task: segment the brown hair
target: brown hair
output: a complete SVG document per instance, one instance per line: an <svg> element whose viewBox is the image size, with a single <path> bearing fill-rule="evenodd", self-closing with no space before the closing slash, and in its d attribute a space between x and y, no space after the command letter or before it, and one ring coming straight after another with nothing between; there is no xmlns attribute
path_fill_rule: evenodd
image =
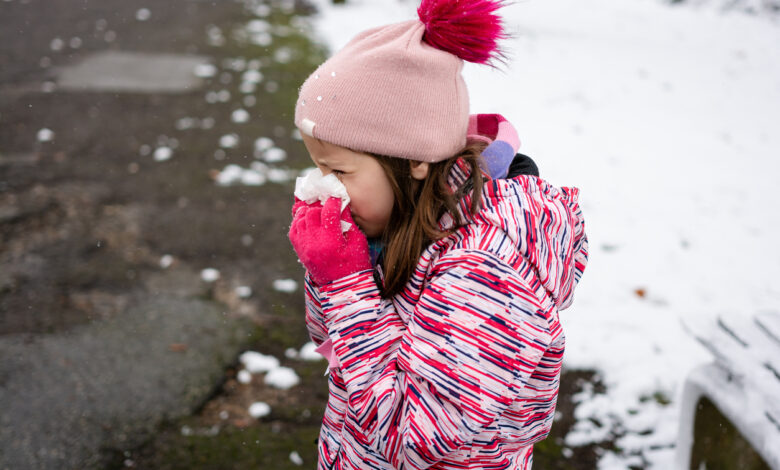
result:
<svg viewBox="0 0 780 470"><path fill-rule="evenodd" d="M438 221L445 213L449 213L455 220L455 228L464 224L457 206L460 200L473 189L472 201L470 211L474 215L480 208L483 180L483 176L478 163L486 144L479 142L467 144L459 153L448 159L430 164L428 174L424 180L417 180L411 177L410 160L379 155L373 155L383 168L393 189L395 201L388 225L382 237L384 245L382 263L384 278L384 286L379 285L383 298L389 298L401 292L411 277L416 267L420 256L430 243L451 234L452 230L440 231ZM470 167L470 175L462 185L453 192L448 182L448 177L452 168L460 158Z"/></svg>

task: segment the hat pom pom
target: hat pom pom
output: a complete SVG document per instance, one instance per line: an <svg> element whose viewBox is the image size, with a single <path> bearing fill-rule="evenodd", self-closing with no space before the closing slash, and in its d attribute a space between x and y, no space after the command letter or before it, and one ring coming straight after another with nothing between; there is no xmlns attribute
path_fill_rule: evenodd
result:
<svg viewBox="0 0 780 470"><path fill-rule="evenodd" d="M498 40L507 38L501 19L495 12L505 4L500 0L422 0L417 12L426 29L423 40L431 46L453 54L468 62L483 64L490 64L495 58L500 60L504 57L497 44Z"/></svg>

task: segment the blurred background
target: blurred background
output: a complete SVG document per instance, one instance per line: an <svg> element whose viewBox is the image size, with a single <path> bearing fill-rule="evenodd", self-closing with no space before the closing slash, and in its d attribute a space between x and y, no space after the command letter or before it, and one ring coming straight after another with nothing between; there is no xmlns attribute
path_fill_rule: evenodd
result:
<svg viewBox="0 0 780 470"><path fill-rule="evenodd" d="M0 0L0 469L182 469L315 468L317 437L327 394L326 363L314 352L304 325L302 271L286 238L295 178L311 164L293 124L293 107L301 82L331 53L364 28L415 18L412 0L165 0ZM780 260L773 244L780 234L777 185L780 149L780 2L773 0L533 0L506 7L508 63L497 70L469 65L464 69L474 112L501 113L517 126L523 147L553 184L580 187L592 254L575 305L562 316L569 344L552 436L535 447L535 469L673 468L683 382L694 367L712 358L683 325L687 319L711 320L724 315L739 321L778 307L780 288L772 275ZM730 426L718 417L712 427Z"/></svg>

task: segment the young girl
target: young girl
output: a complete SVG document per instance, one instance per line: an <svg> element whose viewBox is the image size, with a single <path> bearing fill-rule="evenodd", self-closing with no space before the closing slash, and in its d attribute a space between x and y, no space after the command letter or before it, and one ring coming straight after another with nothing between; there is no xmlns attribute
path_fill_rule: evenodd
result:
<svg viewBox="0 0 780 470"><path fill-rule="evenodd" d="M342 210L342 199L331 198L320 204L296 200L289 237L306 271L306 318L311 337L330 362L329 399L319 440L319 469L530 469L533 444L546 437L553 419L564 343L558 312L571 304L573 291L587 262L587 243L575 188L556 188L534 175L535 166L515 153L520 143L512 126L498 114L469 116L467 91L461 75L463 60L486 64L498 56L496 41L504 36L496 13L500 0L423 0L418 19L362 32L314 72L302 86L294 118L313 161L323 174L335 174L347 190L349 205Z"/></svg>

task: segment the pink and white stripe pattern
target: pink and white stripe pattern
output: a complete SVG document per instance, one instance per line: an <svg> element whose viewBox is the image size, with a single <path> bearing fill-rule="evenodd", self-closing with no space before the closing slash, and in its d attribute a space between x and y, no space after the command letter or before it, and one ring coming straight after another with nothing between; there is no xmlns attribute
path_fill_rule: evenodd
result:
<svg viewBox="0 0 780 470"><path fill-rule="evenodd" d="M533 444L546 437L552 424L565 341L557 313L571 304L573 291L587 263L587 240L576 188L556 188L534 176L522 176L509 180L491 180L484 185L482 210L474 217L467 215L469 196L460 205L468 223L449 236L432 244L422 255L415 273L404 291L391 300L382 300L370 270L358 272L318 288L306 279L307 324L312 338L318 345L330 339L339 364L330 373L330 394L319 441L319 469L530 469ZM454 187L466 179L465 165L453 169L450 182ZM444 228L453 222L447 215L440 222Z"/></svg>

